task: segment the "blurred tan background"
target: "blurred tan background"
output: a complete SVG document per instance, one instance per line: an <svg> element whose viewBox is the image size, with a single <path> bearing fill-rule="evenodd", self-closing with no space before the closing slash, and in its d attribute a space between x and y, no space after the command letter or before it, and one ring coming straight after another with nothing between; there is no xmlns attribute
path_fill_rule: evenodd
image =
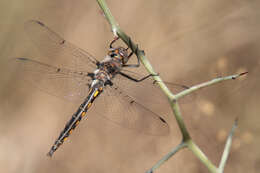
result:
<svg viewBox="0 0 260 173"><path fill-rule="evenodd" d="M199 91L193 99L181 106L185 120L193 138L207 155L215 164L219 163L226 137L236 117L239 117L239 126L235 134L231 152L225 172L246 172L255 173L260 171L260 147L259 88L260 22L259 1L255 0L248 1L238 0L202 0L198 1L186 0L167 0L163 1L149 0L134 0L130 1L108 0L108 4L113 14L118 21L122 29L132 37L146 53L157 72L166 80L190 85L199 83L221 75L233 74L238 72L249 71L249 75L238 80L224 83ZM83 122L51 159L45 156L47 152L71 115L80 103L70 103L47 94L32 87L19 87L23 80L8 67L8 59L15 57L33 57L36 49L27 37L23 29L23 23L30 19L36 19L42 21L55 31L73 43L100 58L104 56L112 37L109 26L95 1L85 0L74 1L64 0L19 0L0 0L0 54L1 60L0 111L0 172L6 173L55 172L91 172L95 173L104 172L145 172L182 139L173 117L169 114L168 120L171 131L169 136L156 137L140 134L130 130L122 128L97 116L91 116L88 120ZM188 150L183 150L177 154L155 172L161 173L180 172L209 172Z"/></svg>

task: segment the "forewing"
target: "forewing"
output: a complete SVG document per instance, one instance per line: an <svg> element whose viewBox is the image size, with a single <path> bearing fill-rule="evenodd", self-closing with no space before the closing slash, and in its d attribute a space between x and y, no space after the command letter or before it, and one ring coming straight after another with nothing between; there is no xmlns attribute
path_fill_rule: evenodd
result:
<svg viewBox="0 0 260 173"><path fill-rule="evenodd" d="M83 99L87 95L88 91L88 85L91 79L87 75L87 73L73 71L66 68L62 68L50 65L34 60L26 58L15 58L11 60L12 65L15 65L16 73L21 76L21 80L25 81L49 94L69 100L74 101L78 101Z"/></svg>
<svg viewBox="0 0 260 173"><path fill-rule="evenodd" d="M93 72L96 68L96 64L97 60L92 56L88 53L81 49L75 46L64 39L41 22L35 20L31 20L25 23L25 30L32 41L36 46L40 52L41 56L31 59L25 58L18 58L12 59L12 64L15 65L15 69L18 71L22 78L43 91L56 96L71 100L80 100L85 97L88 91L88 86L90 78L87 76L88 72Z"/></svg>
<svg viewBox="0 0 260 173"><path fill-rule="evenodd" d="M49 64L55 65L73 70L78 71L93 71L96 67L96 59L92 55L69 42L64 39L41 22L34 20L30 20L25 23L25 30L32 41L37 47L40 52L43 55L40 59L41 62Z"/></svg>

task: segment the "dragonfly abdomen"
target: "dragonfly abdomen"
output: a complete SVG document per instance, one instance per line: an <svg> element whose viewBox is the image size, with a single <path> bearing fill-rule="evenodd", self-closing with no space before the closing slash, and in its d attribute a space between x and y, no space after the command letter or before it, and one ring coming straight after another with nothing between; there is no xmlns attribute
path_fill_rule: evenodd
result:
<svg viewBox="0 0 260 173"><path fill-rule="evenodd" d="M75 112L71 118L67 123L52 147L51 148L47 155L51 157L55 151L59 148L62 143L67 140L69 136L72 132L77 126L83 117L86 116L86 113L91 106L94 101L102 91L103 88L101 87L96 87L94 88L90 88L90 90L88 96L85 100L80 106L76 112Z"/></svg>

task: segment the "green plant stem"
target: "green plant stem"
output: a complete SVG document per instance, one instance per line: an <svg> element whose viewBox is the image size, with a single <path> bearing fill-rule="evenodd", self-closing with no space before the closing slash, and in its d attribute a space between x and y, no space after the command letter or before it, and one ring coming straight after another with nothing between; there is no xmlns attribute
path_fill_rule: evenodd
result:
<svg viewBox="0 0 260 173"><path fill-rule="evenodd" d="M209 171L213 173L217 173L217 171L218 171L216 167L206 156L196 144L191 140L187 141L187 146L194 154L208 169Z"/></svg>
<svg viewBox="0 0 260 173"><path fill-rule="evenodd" d="M246 74L249 72L244 72L242 73L233 75L222 77L221 77L214 79L211 80L197 85L191 87L175 95L175 99L177 99L177 100L193 92L206 87L226 80L236 79L241 76Z"/></svg>
<svg viewBox="0 0 260 173"><path fill-rule="evenodd" d="M186 147L187 146L185 142L181 142L179 145L174 148L160 160L149 170L145 173L151 173L155 171L155 169L159 168L163 163L164 163L176 153L180 150Z"/></svg>
<svg viewBox="0 0 260 173"><path fill-rule="evenodd" d="M224 171L224 167L225 167L228 156L229 155L232 142L232 138L236 128L237 128L237 122L238 120L236 119L234 124L233 125L228 137L226 143L221 159L219 166L219 173L222 173Z"/></svg>
<svg viewBox="0 0 260 173"><path fill-rule="evenodd" d="M178 101L173 101L171 102L170 102L173 112L175 116L175 118L180 129L182 134L183 140L182 138L183 142L189 141L187 140L190 140L190 136L183 120L179 106L177 102Z"/></svg>
<svg viewBox="0 0 260 173"><path fill-rule="evenodd" d="M105 16L107 19L107 20L111 26L112 32L113 32L116 37L117 35L118 30L120 30L119 26L116 22L109 9L108 7L107 9L107 5L106 2L101 0L97 0L98 3L100 7L103 11Z"/></svg>

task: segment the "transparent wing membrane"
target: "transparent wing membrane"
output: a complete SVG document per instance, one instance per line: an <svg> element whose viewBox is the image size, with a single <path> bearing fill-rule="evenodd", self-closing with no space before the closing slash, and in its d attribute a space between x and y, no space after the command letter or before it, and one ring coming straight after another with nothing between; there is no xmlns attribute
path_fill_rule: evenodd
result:
<svg viewBox="0 0 260 173"><path fill-rule="evenodd" d="M73 101L82 101L86 96L88 92L88 84L90 83L90 79L87 75L87 73L80 72L69 70L71 69L62 68L46 64L35 60L24 58L12 58L12 64L15 65L16 72L22 77L22 79L39 89L49 94L62 98Z"/></svg>
<svg viewBox="0 0 260 173"><path fill-rule="evenodd" d="M142 103L149 103L150 107L152 105L162 106L160 105L164 104L168 105L168 101L166 97L159 88L157 84L155 82L151 77L141 82L136 83L126 78L119 75L113 80L113 83L117 84L119 86L126 92L130 95L134 96L136 98L140 99L141 104ZM171 82L164 82L171 91L175 94L188 88L190 87L184 84ZM192 94L187 96L180 100L181 103L189 103L196 100L196 94ZM137 79L140 79L145 76L131 71L125 70L123 70L123 72ZM152 96L152 98L149 97Z"/></svg>
<svg viewBox="0 0 260 173"><path fill-rule="evenodd" d="M155 108L156 106L160 108L160 103L167 104L167 101L154 83L153 85L153 80L148 79L144 82L138 83L129 80L119 75L117 75L113 82L115 81L113 87L107 86L102 96L97 100L103 100L97 106L105 109L105 112L97 110L98 114L103 116L115 123L119 124L123 127L132 129L152 135L164 135L168 133L168 124L163 120L163 116L159 116L147 107ZM16 58L12 60L16 65L17 73L21 74L25 80L34 86L52 95L74 101L82 101L87 95L89 90L88 86L91 81L87 73L80 72L69 70L71 69L57 67L34 60L26 58ZM150 100L154 100L156 104L151 104ZM135 94L140 92L144 95ZM149 92L151 97L148 97Z"/></svg>
<svg viewBox="0 0 260 173"><path fill-rule="evenodd" d="M69 42L64 39L41 22L35 20L31 20L25 23L25 30L32 41L37 47L42 55L40 58L41 62L44 62L49 64L58 65L62 67L77 71L93 71L96 67L96 63L97 61L92 55Z"/></svg>
<svg viewBox="0 0 260 173"><path fill-rule="evenodd" d="M136 99L129 95L114 84L112 87L108 86L106 88L100 97L96 100L96 107L103 106L103 109L98 109L94 112L96 112L104 117L109 120L125 128L133 129L137 131L145 134L154 135L166 135L169 131L169 127L167 123L164 119L165 115L159 115L154 112L146 107L140 102L139 103Z"/></svg>

